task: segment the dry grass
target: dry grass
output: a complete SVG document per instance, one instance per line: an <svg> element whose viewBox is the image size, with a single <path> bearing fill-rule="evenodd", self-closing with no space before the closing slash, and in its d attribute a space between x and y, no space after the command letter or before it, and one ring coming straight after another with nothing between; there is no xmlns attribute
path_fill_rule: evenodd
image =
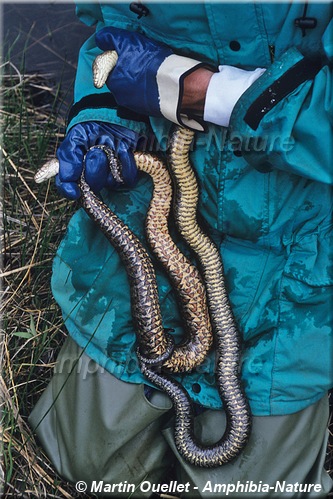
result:
<svg viewBox="0 0 333 499"><path fill-rule="evenodd" d="M22 76L12 64L5 64L4 68L1 116L2 144L3 203L2 210L3 230L1 236L2 274L1 308L2 316L2 376L1 381L2 405L3 469L1 479L3 483L3 497L76 497L75 489L56 475L48 460L34 439L27 422L27 418L33 406L46 386L50 378L56 357L65 335L59 311L51 297L49 284L52 259L73 207L57 197L50 185L37 188L33 180L34 173L47 157L53 154L64 131L64 122L56 114L57 89L49 88L46 80L34 75Z"/></svg>
<svg viewBox="0 0 333 499"><path fill-rule="evenodd" d="M33 436L27 423L29 413L50 379L56 358L65 336L60 312L53 300L50 291L51 263L58 244L65 230L68 219L75 206L60 199L49 185L36 186L33 181L34 172L50 157L54 155L58 142L64 131L64 122L57 114L55 106L58 97L56 89L48 87L47 83L33 75L24 77L12 66L8 64L4 68L3 108L0 117L3 136L2 146L3 174L3 229L1 237L2 271L2 298L1 302L2 322L2 376L1 380L2 408L3 469L0 477L3 484L2 497L56 497L63 498L80 497L73 486L57 475ZM331 439L328 451L327 467L333 472L333 439L331 426Z"/></svg>

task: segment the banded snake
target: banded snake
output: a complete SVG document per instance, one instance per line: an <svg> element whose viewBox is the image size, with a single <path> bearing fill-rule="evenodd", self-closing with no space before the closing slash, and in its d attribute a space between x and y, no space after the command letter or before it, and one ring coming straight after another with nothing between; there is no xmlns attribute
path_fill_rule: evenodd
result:
<svg viewBox="0 0 333 499"><path fill-rule="evenodd" d="M176 346L171 337L164 329L160 309L155 273L149 254L134 234L91 190L82 175L79 181L82 206L118 252L127 270L131 289L131 305L138 346L137 352L141 371L146 378L170 397L175 408L175 444L180 455L192 465L203 467L217 467L229 462L240 454L247 443L251 429L250 409L241 384L239 363L240 359L241 339L234 319L225 287L222 263L218 249L198 225L196 214L198 198L198 188L195 175L189 160L189 150L195 133L191 130L177 126L171 138L168 163L172 178L165 163L154 155L138 152L134 154L138 169L149 174L153 180L154 190L146 221L147 238L154 253L165 267L179 296L187 333L186 339ZM171 377L170 373L189 372L203 362L212 346L214 340L216 351L216 384L226 415L227 426L221 439L215 445L203 446L195 440L193 424L194 420L190 397L180 383ZM175 184L174 216L179 232L198 258L203 279L195 266L180 252L168 233L168 219L172 195L172 179ZM113 50L102 54L96 58L93 68L95 87L102 87L117 60L117 55ZM58 160L52 159L35 174L35 180L38 184L56 174L59 169ZM105 151L109 157L110 166L117 172L119 166L111 151Z"/></svg>

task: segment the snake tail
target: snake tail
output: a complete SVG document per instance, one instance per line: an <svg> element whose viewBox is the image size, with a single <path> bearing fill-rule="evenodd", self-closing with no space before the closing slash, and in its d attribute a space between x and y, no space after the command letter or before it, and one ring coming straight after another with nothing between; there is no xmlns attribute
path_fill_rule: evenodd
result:
<svg viewBox="0 0 333 499"><path fill-rule="evenodd" d="M194 420L192 404L190 397L180 383L166 374L160 374L152 369L147 365L142 364L141 370L148 380L168 395L173 402L175 413L175 419L174 436L176 448L181 456L189 463L195 466L206 468L213 468L221 466L230 462L238 456L240 451L244 446L244 441L239 436L239 432L234 432L230 427L230 423L227 418L227 426L223 436L216 444L204 446L197 442L194 433ZM228 438L224 438L227 433ZM246 429L242 432L245 433Z"/></svg>

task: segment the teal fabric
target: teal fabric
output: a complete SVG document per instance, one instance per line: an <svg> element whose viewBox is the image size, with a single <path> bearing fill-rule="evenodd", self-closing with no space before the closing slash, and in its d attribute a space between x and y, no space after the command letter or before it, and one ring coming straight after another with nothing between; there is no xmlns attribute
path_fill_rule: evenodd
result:
<svg viewBox="0 0 333 499"><path fill-rule="evenodd" d="M235 316L244 338L242 372L245 387L254 415L278 415L296 412L319 400L333 383L332 348L332 156L332 76L328 65L324 66L312 81L302 83L264 115L256 131L251 129L244 120L248 108L260 94L306 55L319 54L332 58L332 44L328 27L332 14L332 4L309 3L307 15L318 18L317 28L306 32L305 37L294 25L294 19L303 15L303 3L288 4L194 2L182 4L147 4L151 14L138 20L126 4L82 4L77 7L78 16L90 25L96 23L96 29L108 25L137 30L170 45L176 52L215 64L231 64L247 70L265 66L266 71L239 100L234 110L229 129L210 126L205 133L197 133L191 159L198 175L200 194L199 212L206 229L218 246L224 261L227 285ZM55 258L52 282L53 293L63 312L64 320L70 334L89 356L122 380L135 383L143 382L135 356L135 336L131 318L127 277L117 254L80 209L73 217ZM151 180L143 174L137 186L131 191L103 192L103 199L125 221L144 243L144 217L151 195ZM214 384L214 357L212 353L201 367L180 379L195 401L213 409L221 406ZM166 276L157 268L161 305L165 327L174 329L176 338L182 338L183 330L177 307L177 299ZM75 101L96 92L92 85L91 64L97 52L92 36L86 43L80 53L75 89ZM146 135L148 125L118 117L115 109L83 109L68 126L90 119L122 124ZM170 125L161 119L151 119L151 125L163 151ZM230 42L238 40L240 50L232 50ZM264 139L268 145L260 148L256 139ZM243 152L236 148L240 138Z"/></svg>

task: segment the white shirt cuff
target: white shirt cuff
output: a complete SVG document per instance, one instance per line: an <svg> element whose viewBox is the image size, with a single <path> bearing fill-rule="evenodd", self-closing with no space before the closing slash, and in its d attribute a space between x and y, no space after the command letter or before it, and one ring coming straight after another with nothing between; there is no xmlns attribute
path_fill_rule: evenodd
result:
<svg viewBox="0 0 333 499"><path fill-rule="evenodd" d="M262 68L258 68L253 71L249 71L226 65L219 66L219 72L213 75L208 86L205 103L204 114L204 121L226 127L228 127L232 111L236 103L242 95L252 83L258 79L266 70Z"/></svg>

